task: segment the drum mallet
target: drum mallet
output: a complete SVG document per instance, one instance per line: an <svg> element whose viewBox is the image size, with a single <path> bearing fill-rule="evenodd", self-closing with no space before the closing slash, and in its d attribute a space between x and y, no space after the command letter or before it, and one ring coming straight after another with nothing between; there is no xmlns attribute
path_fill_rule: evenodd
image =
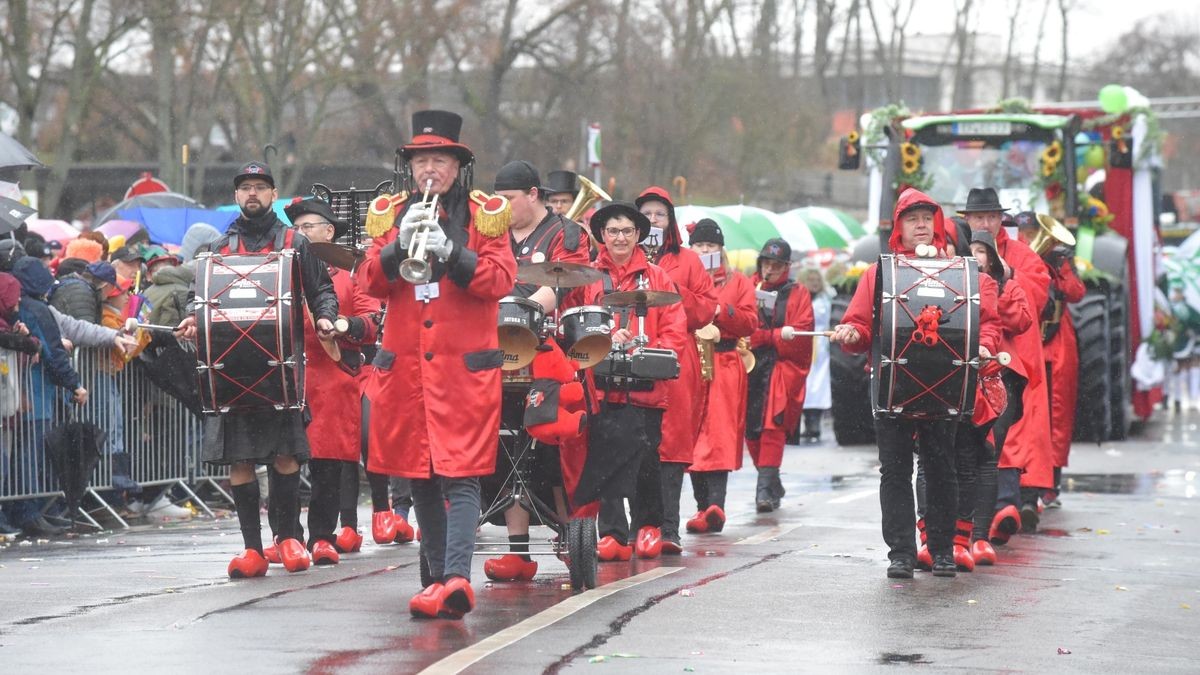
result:
<svg viewBox="0 0 1200 675"><path fill-rule="evenodd" d="M1011 355L1007 352L999 352L995 354L987 357L982 357L978 360L982 361L995 361L1002 366L1008 366L1011 362Z"/></svg>
<svg viewBox="0 0 1200 675"><path fill-rule="evenodd" d="M834 331L804 331L798 330L791 326L785 326L780 329L780 335L783 340L789 341L797 337L823 337L827 338L832 337Z"/></svg>

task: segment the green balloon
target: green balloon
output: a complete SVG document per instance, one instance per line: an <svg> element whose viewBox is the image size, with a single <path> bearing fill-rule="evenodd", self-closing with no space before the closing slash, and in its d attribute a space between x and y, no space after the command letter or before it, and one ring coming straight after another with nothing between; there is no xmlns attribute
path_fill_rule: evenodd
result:
<svg viewBox="0 0 1200 675"><path fill-rule="evenodd" d="M1111 114L1117 114L1125 111L1128 106L1128 100L1124 87L1116 84L1110 84L1105 86L1100 90L1098 98L1101 107L1104 112Z"/></svg>
<svg viewBox="0 0 1200 675"><path fill-rule="evenodd" d="M1084 155L1083 161L1083 165L1088 168L1095 169L1099 169L1104 167L1105 159L1105 152L1103 147L1098 144L1089 146Z"/></svg>

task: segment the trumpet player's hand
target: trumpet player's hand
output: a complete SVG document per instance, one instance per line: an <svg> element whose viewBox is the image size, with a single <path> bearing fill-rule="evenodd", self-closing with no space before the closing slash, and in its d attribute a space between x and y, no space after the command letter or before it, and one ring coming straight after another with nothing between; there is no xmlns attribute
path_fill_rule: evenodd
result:
<svg viewBox="0 0 1200 675"><path fill-rule="evenodd" d="M428 230L428 237L426 246L426 250L436 256L440 260L444 262L449 258L453 248L453 242L446 235L443 229L435 223Z"/></svg>
<svg viewBox="0 0 1200 675"><path fill-rule="evenodd" d="M397 241L402 248L408 249L411 243L412 238L419 228L430 221L437 222L425 204L413 204L401 219Z"/></svg>

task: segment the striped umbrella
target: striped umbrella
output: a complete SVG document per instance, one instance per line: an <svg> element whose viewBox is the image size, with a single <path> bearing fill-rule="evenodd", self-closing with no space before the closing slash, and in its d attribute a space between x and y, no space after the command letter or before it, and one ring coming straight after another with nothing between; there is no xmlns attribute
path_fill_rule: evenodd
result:
<svg viewBox="0 0 1200 675"><path fill-rule="evenodd" d="M784 238L795 252L806 252L825 248L844 249L865 234L863 227L847 215L838 211L817 207L809 207L778 214L760 208L738 205L708 207L690 206L676 207L676 215L686 234L687 226L703 218L710 218L721 226L726 240L726 249L733 251L744 249L759 250L769 238Z"/></svg>
<svg viewBox="0 0 1200 675"><path fill-rule="evenodd" d="M805 223L820 248L846 249L850 244L866 235L866 231L859 222L844 212L822 207L805 207L788 211L782 214L784 219L797 218Z"/></svg>

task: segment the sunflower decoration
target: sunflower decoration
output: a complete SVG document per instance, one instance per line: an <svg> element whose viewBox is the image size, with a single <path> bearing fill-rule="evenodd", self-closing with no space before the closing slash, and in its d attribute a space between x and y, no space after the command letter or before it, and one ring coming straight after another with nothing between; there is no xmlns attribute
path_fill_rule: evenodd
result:
<svg viewBox="0 0 1200 675"><path fill-rule="evenodd" d="M897 187L910 186L922 190L928 189L932 180L922 171L922 154L919 146L911 142L905 142L900 145L900 174Z"/></svg>
<svg viewBox="0 0 1200 675"><path fill-rule="evenodd" d="M1040 167L1035 186L1035 196L1039 191L1044 195L1047 201L1051 203L1052 211L1056 209L1056 202L1061 201L1066 177L1062 162L1063 156L1063 147L1060 140L1056 140L1043 149L1040 155ZM1055 217L1062 217L1062 213L1054 213Z"/></svg>

